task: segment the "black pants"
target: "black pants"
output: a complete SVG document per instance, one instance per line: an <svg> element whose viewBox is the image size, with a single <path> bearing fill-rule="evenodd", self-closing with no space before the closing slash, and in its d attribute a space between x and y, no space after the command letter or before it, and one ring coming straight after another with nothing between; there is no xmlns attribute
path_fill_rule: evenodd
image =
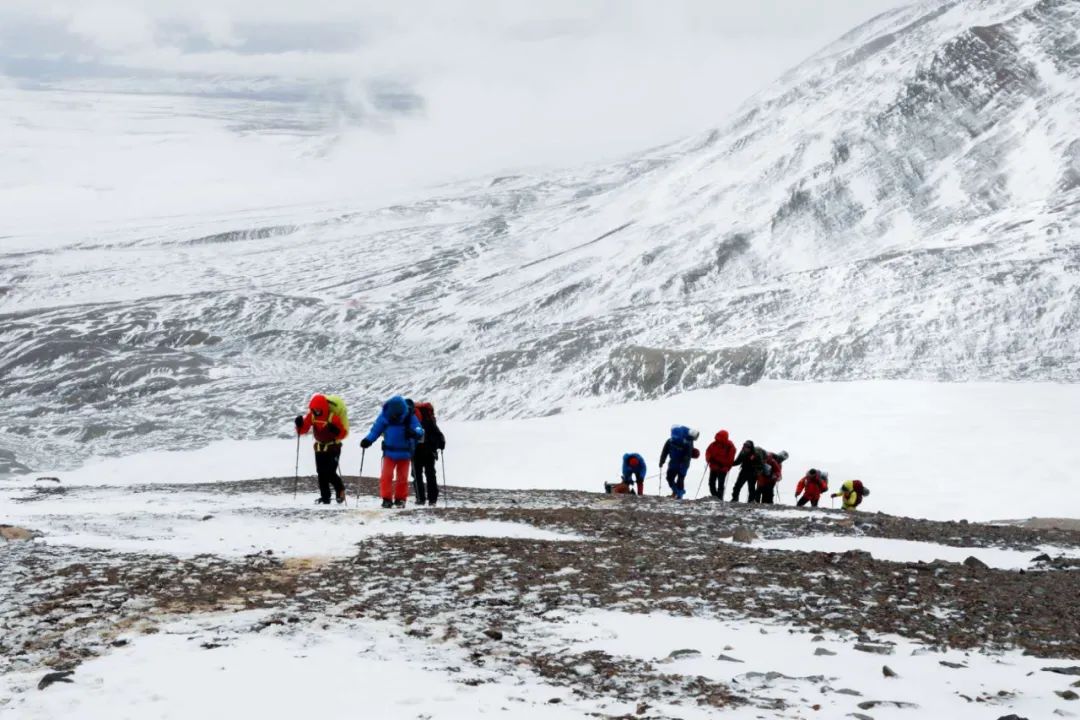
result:
<svg viewBox="0 0 1080 720"><path fill-rule="evenodd" d="M413 466L414 481L416 502L421 505L427 502L434 506L438 500L439 490L436 471L436 458L419 456L414 457ZM426 474L426 488L424 479Z"/></svg>
<svg viewBox="0 0 1080 720"><path fill-rule="evenodd" d="M801 507L805 506L809 502L816 509L819 505L819 498L810 499L806 494L799 498L797 502L797 506Z"/></svg>
<svg viewBox="0 0 1080 720"><path fill-rule="evenodd" d="M744 484L748 487L748 497L747 502L754 502L756 494L756 476L748 473L740 472L734 486L731 501L738 503L740 492Z"/></svg>
<svg viewBox="0 0 1080 720"><path fill-rule="evenodd" d="M756 491L756 499L753 501L765 504L774 504L774 498L775 484L770 484L764 485L758 484Z"/></svg>
<svg viewBox="0 0 1080 720"><path fill-rule="evenodd" d="M728 470L710 469L709 482L709 488L711 496L721 499L723 499L727 474Z"/></svg>
<svg viewBox="0 0 1080 720"><path fill-rule="evenodd" d="M338 495L344 495L344 485L338 473L338 468L341 449L341 445L331 445L324 450L315 452L315 459L321 500L329 502L331 495L331 485Z"/></svg>
<svg viewBox="0 0 1080 720"><path fill-rule="evenodd" d="M685 479L689 468L684 468L669 464L666 474L666 480L673 494L680 498L685 494Z"/></svg>

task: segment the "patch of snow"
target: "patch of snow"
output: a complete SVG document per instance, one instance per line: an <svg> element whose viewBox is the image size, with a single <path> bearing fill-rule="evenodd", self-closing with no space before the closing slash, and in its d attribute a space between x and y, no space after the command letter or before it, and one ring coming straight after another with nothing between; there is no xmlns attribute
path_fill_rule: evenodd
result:
<svg viewBox="0 0 1080 720"><path fill-rule="evenodd" d="M42 532L41 542L127 552L145 552L192 556L205 553L223 556L239 556L271 550L278 556L294 557L351 555L353 545L370 537L395 534L470 537L498 537L551 541L582 541L583 537L533 527L522 523L488 520L456 522L433 519L425 513L357 508L352 497L349 507L311 506L305 496L302 509L289 495L240 495L188 493L174 495L164 492L119 493L110 488L95 490L91 498L77 499L58 496L42 502L8 503L2 521L27 526ZM365 498L368 508L376 500Z"/></svg>
<svg viewBox="0 0 1080 720"><path fill-rule="evenodd" d="M1053 693L1062 687L1061 679L1040 669L1054 663L1013 652L993 655L966 651L928 652L924 646L898 637L878 638L879 642L894 643L893 655L879 657L854 650L852 638L831 633L815 643L805 627L700 618L677 617L659 613L642 615L600 610L563 616L564 623L544 626L547 644L577 652L596 650L657 663L674 650L683 648L700 650L701 655L672 660L673 671L690 676L696 675L731 684L736 693L753 694L764 700L781 699L790 706L776 711L754 706L726 709L724 716L734 719L800 717L814 705L821 705L815 717L839 718L860 710L859 702L896 700L916 704L919 710L878 707L867 713L876 718L924 717L981 720L1015 713L1027 717L1049 717L1062 702ZM884 678L881 666L888 665L900 678ZM960 670L942 666L942 661L965 665ZM836 692L844 688L858 691L859 697ZM821 648L836 655L814 655ZM721 654L739 661L720 660Z"/></svg>
<svg viewBox="0 0 1080 720"><path fill-rule="evenodd" d="M1080 553L1076 549L1044 546L1032 551L1024 551L978 547L955 547L928 542L886 538L854 536L814 535L805 537L761 540L753 542L751 546L759 549L807 552L820 552L841 553L853 550L869 552L875 559L905 563L943 561L953 563L961 563L969 557L975 557L991 567L1001 569L1024 569L1029 567L1034 557L1042 553L1058 556L1078 557Z"/></svg>
<svg viewBox="0 0 1080 720"><path fill-rule="evenodd" d="M619 476L623 452L641 452L649 464L648 493L657 493L656 460L673 422L700 428L703 448L718 429L728 429L737 445L748 438L771 450L787 449L791 454L777 496L791 504L795 482L810 466L826 469L835 488L848 478L861 478L873 491L863 510L925 518L986 520L1048 513L1045 497L1055 497L1054 515L1080 518L1080 495L1072 491L1080 463L1080 445L1073 442L1072 428L1080 425L1080 385L1045 383L944 383L897 381L866 381L843 383L798 383L770 381L747 387L729 386L541 418L441 423L451 446L444 456L447 482L454 486L602 491L603 483ZM65 485L115 485L211 482L292 475L295 459L296 441L282 438L253 441L222 441L193 451L154 452L94 460L73 472L55 472ZM1039 458L1041 493L1015 492L1015 485L1030 475L1032 462L1028 453L1001 451L1001 439L1006 432L1012 448L1054 447L1056 451ZM360 471L359 440L349 439L341 457L342 472L352 476ZM686 482L692 496L702 479L704 463L695 460ZM301 474L306 477L315 473L309 442L301 448ZM523 461L522 437L529 438L527 459L556 459L557 472L550 462ZM352 418L356 436L366 427L365 418ZM363 468L368 476L377 470L377 457ZM15 488L42 473L21 477Z"/></svg>
<svg viewBox="0 0 1080 720"><path fill-rule="evenodd" d="M273 719L317 718L327 720L363 717L384 719L469 718L497 715L541 719L579 718L593 707L586 701L579 702L568 690L545 685L531 677L502 676L468 667L467 656L453 645L431 643L403 635L392 623L362 620L338 621L325 629L320 624L266 629L257 634L249 630L260 613L243 612L228 616L208 616L171 623L157 635L135 637L129 645L78 666L72 684L58 683L41 693L34 688L42 673L14 674L0 678L0 695L12 698L3 713L22 720L146 718L161 720L233 717ZM221 646L210 650L200 646L208 639ZM482 681L471 687L459 681L475 678ZM547 703L554 696L563 701L557 705Z"/></svg>

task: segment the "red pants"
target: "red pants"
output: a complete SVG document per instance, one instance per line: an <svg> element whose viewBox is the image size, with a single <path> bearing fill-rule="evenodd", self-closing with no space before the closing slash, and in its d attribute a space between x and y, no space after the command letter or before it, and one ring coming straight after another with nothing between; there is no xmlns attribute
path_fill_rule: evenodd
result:
<svg viewBox="0 0 1080 720"><path fill-rule="evenodd" d="M409 459L399 460L394 460L384 456L383 458L380 479L380 495L383 500L397 500L404 501L408 498L410 463Z"/></svg>

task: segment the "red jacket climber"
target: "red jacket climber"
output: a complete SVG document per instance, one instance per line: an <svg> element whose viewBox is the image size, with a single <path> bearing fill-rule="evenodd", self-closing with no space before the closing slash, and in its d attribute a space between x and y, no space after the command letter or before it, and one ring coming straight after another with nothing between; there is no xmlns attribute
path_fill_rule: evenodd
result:
<svg viewBox="0 0 1080 720"><path fill-rule="evenodd" d="M320 492L318 503L329 505L333 486L338 504L345 502L345 488L338 469L341 450L341 443L348 434L348 423L343 401L339 397L314 394L309 403L309 411L304 415L297 415L294 422L298 435L304 435L312 431L315 441L314 445L316 466Z"/></svg>
<svg viewBox="0 0 1080 720"><path fill-rule="evenodd" d="M751 501L767 504L773 504L775 499L775 487L782 479L782 464L789 456L785 450L778 453L767 452L758 447L761 452L761 470L758 476L754 496Z"/></svg>
<svg viewBox="0 0 1080 720"><path fill-rule="evenodd" d="M722 430L715 435L714 442L709 445L707 449L705 458L711 469L723 471L725 473L729 472L734 462L736 455L736 446L730 441L728 431Z"/></svg>
<svg viewBox="0 0 1080 720"><path fill-rule="evenodd" d="M736 447L730 440L727 430L721 430L715 436L715 440L707 448L705 458L710 470L709 483L710 495L715 498L723 500L726 478L736 458Z"/></svg>
<svg viewBox="0 0 1080 720"><path fill-rule="evenodd" d="M803 478L797 484L795 491L798 498L797 505L801 507L809 503L814 507L818 507L819 501L822 494L828 490L828 473L811 468Z"/></svg>

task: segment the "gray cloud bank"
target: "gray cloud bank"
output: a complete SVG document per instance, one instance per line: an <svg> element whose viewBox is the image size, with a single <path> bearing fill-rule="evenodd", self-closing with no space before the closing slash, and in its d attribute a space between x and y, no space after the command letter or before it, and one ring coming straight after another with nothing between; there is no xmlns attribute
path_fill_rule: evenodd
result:
<svg viewBox="0 0 1080 720"><path fill-rule="evenodd" d="M900 3L895 0L761 0L748 3L713 0L652 0L408 2L237 0L55 0L8 0L0 6L0 79L26 111L24 124L34 125L36 109L26 94L43 92L104 93L108 97L174 97L204 103L215 100L248 103L211 108L180 101L174 111L199 117L219 116L228 133L291 132L317 140L298 151L301 157L339 158L318 171L349 182L412 185L516 168L571 164L606 159L716 126L754 91L849 28ZM44 164L28 174L51 183ZM190 144L205 127L201 124L184 136ZM94 178L95 184L112 187L121 180ZM23 133L22 142L52 143ZM285 150L262 149L297 154L296 144ZM144 126L138 118L126 130Z"/></svg>

